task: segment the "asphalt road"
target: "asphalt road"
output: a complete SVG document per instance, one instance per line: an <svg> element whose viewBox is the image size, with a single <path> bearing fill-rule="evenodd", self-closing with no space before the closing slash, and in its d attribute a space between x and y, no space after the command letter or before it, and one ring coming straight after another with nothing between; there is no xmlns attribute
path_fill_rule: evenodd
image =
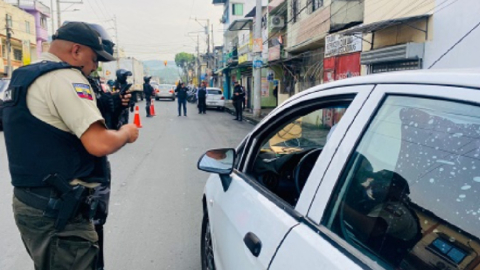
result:
<svg viewBox="0 0 480 270"><path fill-rule="evenodd" d="M143 127L140 131L140 137L136 143L128 145L110 157L112 165L112 192L109 217L106 226L106 269L125 270L140 269L173 269L177 270L200 269L200 235L202 212L201 199L203 190L208 174L197 170L196 165L198 159L208 148L235 147L253 127L249 123L233 121L233 116L223 112L208 110L206 115L198 115L194 104L188 104L188 117L177 117L177 103L169 101L156 101L155 106L157 116L153 118L145 118L144 102L139 103ZM25 250L14 222L11 206L12 191L3 136L0 131L0 220L0 269L16 270L33 269L33 264Z"/></svg>

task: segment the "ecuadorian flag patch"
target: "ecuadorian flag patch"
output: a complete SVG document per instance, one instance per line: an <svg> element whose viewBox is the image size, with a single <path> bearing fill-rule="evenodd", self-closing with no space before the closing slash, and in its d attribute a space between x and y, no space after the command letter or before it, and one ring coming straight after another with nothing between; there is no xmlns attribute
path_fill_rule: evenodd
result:
<svg viewBox="0 0 480 270"><path fill-rule="evenodd" d="M73 83L74 88L77 94L80 98L88 99L89 100L93 100L92 91L90 88L91 87L87 84L79 83Z"/></svg>

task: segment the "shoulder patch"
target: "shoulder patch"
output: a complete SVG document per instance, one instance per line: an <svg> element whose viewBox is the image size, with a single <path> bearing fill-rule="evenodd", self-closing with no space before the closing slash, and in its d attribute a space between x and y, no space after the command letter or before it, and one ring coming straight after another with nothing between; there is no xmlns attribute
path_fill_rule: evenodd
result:
<svg viewBox="0 0 480 270"><path fill-rule="evenodd" d="M92 91L89 85L88 84L80 83L73 83L73 86L77 94L80 98L88 99L89 100L93 100Z"/></svg>

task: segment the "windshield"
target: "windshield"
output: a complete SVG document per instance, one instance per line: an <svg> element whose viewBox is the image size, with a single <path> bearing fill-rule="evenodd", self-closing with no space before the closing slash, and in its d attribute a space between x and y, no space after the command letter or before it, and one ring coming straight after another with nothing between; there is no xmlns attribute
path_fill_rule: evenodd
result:
<svg viewBox="0 0 480 270"><path fill-rule="evenodd" d="M222 91L221 90L211 89L207 89L207 94L220 95L222 95Z"/></svg>

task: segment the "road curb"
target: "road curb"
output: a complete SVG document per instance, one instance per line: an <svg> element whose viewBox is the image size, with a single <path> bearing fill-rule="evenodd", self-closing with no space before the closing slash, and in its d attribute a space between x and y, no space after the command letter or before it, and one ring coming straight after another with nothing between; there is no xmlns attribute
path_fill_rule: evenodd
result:
<svg viewBox="0 0 480 270"><path fill-rule="evenodd" d="M243 116L243 120L253 125L257 125L260 121L244 114ZM234 116L235 116L235 110L230 108L226 106L225 107L225 112L229 113Z"/></svg>

